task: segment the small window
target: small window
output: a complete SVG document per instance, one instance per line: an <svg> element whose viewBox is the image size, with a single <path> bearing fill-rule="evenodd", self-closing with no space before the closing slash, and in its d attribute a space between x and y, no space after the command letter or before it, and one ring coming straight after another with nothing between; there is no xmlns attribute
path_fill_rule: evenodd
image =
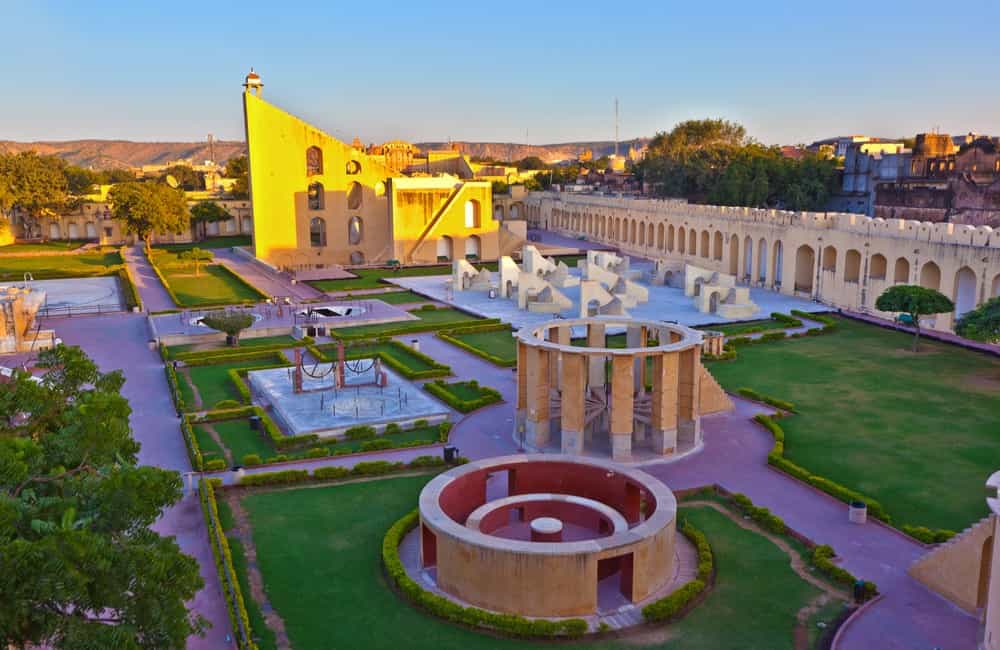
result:
<svg viewBox="0 0 1000 650"><path fill-rule="evenodd" d="M326 225L324 219L316 217L311 220L310 225L310 245L313 247L322 247L326 246Z"/></svg>
<svg viewBox="0 0 1000 650"><path fill-rule="evenodd" d="M109 238L113 236L113 232L112 228L108 227L104 228L105 237Z"/></svg>
<svg viewBox="0 0 1000 650"><path fill-rule="evenodd" d="M348 188L347 195L347 203L348 209L355 210L360 209L362 202L362 186L356 182L351 182Z"/></svg>
<svg viewBox="0 0 1000 650"><path fill-rule="evenodd" d="M311 210L322 210L324 207L324 189L321 183L316 182L309 185L308 190L308 208Z"/></svg>
<svg viewBox="0 0 1000 650"><path fill-rule="evenodd" d="M310 146L306 152L307 176L319 175L323 173L323 157L322 150L316 146Z"/></svg>
<svg viewBox="0 0 1000 650"><path fill-rule="evenodd" d="M480 228L480 210L478 201L470 200L465 203L465 228Z"/></svg>
<svg viewBox="0 0 1000 650"><path fill-rule="evenodd" d="M361 173L361 166L359 162L355 160L349 160L346 165L346 173L349 175L355 175Z"/></svg>
<svg viewBox="0 0 1000 650"><path fill-rule="evenodd" d="M350 218L348 225L348 237L350 245L355 245L361 242L363 235L363 220L358 216L354 216Z"/></svg>

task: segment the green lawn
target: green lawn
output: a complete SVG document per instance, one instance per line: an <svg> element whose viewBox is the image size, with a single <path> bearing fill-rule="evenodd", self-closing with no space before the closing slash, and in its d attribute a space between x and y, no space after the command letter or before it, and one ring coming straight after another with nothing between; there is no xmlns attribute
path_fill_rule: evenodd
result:
<svg viewBox="0 0 1000 650"><path fill-rule="evenodd" d="M516 362L517 350L516 342L510 329L502 330L452 334L452 337L487 354L507 361Z"/></svg>
<svg viewBox="0 0 1000 650"><path fill-rule="evenodd" d="M480 318L455 309L445 308L429 310L416 309L409 312L423 321L427 331L433 331L447 325L452 325L460 323L469 323L481 320ZM375 338L402 326L418 325L413 321L394 322L338 328L334 329L338 334L345 337L368 337Z"/></svg>
<svg viewBox="0 0 1000 650"><path fill-rule="evenodd" d="M404 602L385 584L378 550L387 527L416 506L418 494L430 476L395 478L336 486L250 494L242 500L253 527L253 538L269 601L283 618L292 645L299 650L337 648L405 648L412 650L552 649L553 644L496 638L442 622L424 614ZM718 512L701 508L684 508L682 512L706 533L714 548L719 581L707 599L686 618L671 627L669 640L644 646L663 650L722 648L761 649L791 648L795 613L819 592L792 573L787 556L763 537L742 529ZM637 647L635 641L609 639L594 642L560 643L558 647L597 650L624 650Z"/></svg>
<svg viewBox="0 0 1000 650"><path fill-rule="evenodd" d="M247 284L222 265L202 263L197 273L193 263L179 259L176 253L163 250L156 250L153 255L153 261L172 289L179 306L190 307L247 303L263 300L266 296L253 287Z"/></svg>
<svg viewBox="0 0 1000 650"><path fill-rule="evenodd" d="M414 277L440 275L447 275L451 273L451 265L436 265L432 266L425 266L405 267L395 270L386 268L376 269L357 269L350 271L359 277L346 279L309 281L309 284L321 291L330 292L382 288L386 287L386 283L381 282L382 278Z"/></svg>
<svg viewBox="0 0 1000 650"><path fill-rule="evenodd" d="M248 349L281 345L290 348L302 345L301 341L289 335L278 335L273 336L250 338L240 338L238 347L231 347L222 342L204 343L169 346L168 353L173 356L194 352L215 351L232 351L235 355Z"/></svg>
<svg viewBox="0 0 1000 650"><path fill-rule="evenodd" d="M219 421L210 423L231 453L234 464L241 464L244 456L248 454L258 454L262 460L278 453L271 442L265 438L265 433L251 430L248 418L240 418L231 420Z"/></svg>
<svg viewBox="0 0 1000 650"><path fill-rule="evenodd" d="M728 336L734 336L753 333L785 329L789 327L787 323L784 323L771 319L758 320L728 324L713 324L700 327L697 329L715 331L720 332Z"/></svg>
<svg viewBox="0 0 1000 650"><path fill-rule="evenodd" d="M219 459L223 460L225 459L223 450L209 433L200 425L192 425L192 430L196 439L204 461Z"/></svg>
<svg viewBox="0 0 1000 650"><path fill-rule="evenodd" d="M422 303L431 302L432 300L426 297L407 290L408 291L396 291L381 293L371 294L349 295L337 298L339 300L356 300L375 299L380 300L388 304L399 304Z"/></svg>
<svg viewBox="0 0 1000 650"><path fill-rule="evenodd" d="M205 240L191 243L157 245L153 248L176 252L187 250L194 248L206 249L225 248L244 246L249 246L251 243L251 235L238 235L232 236L211 237Z"/></svg>
<svg viewBox="0 0 1000 650"><path fill-rule="evenodd" d="M31 273L35 279L48 279L98 276L111 274L124 262L118 252L100 252L74 255L44 256L0 256L0 281L22 280L25 271Z"/></svg>
<svg viewBox="0 0 1000 650"><path fill-rule="evenodd" d="M87 243L87 240L58 240L33 243L16 243L0 247L0 255L16 255L26 253L52 253L75 250Z"/></svg>
<svg viewBox="0 0 1000 650"><path fill-rule="evenodd" d="M831 334L740 348L736 361L709 363L710 371L728 391L746 386L770 396L793 402L801 414L780 421L786 434L785 456L805 468L879 500L892 516L894 525L909 524L960 530L987 514L982 484L1000 464L1000 360L939 342L922 340L919 354L908 352L913 336L839 318L837 331Z"/></svg>
<svg viewBox="0 0 1000 650"><path fill-rule="evenodd" d="M275 361L272 362L266 359L256 359L200 366L190 366L186 368L203 401L203 409L209 409L222 400L233 400L242 401L241 395L233 384L228 372L229 369L248 369L272 365L277 362L277 357L279 353L275 353ZM194 395L184 376L184 372L178 372L178 378L182 397L189 410L198 410L195 406Z"/></svg>
<svg viewBox="0 0 1000 650"><path fill-rule="evenodd" d="M368 345L353 345L345 348L345 359L358 359L371 357L377 354L393 358L407 368L412 373L423 372L445 367L438 364L431 364L424 358L416 354L407 346L383 343ZM325 355L328 360L335 360L337 356L337 344L324 344L315 347Z"/></svg>

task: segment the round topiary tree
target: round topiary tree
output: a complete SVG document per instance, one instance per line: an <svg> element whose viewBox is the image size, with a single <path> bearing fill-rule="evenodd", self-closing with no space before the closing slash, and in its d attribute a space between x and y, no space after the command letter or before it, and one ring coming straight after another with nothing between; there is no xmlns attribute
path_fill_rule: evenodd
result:
<svg viewBox="0 0 1000 650"><path fill-rule="evenodd" d="M990 343L1000 342L1000 297L995 297L983 303L978 307L963 314L956 324L955 331L958 335L970 339Z"/></svg>
<svg viewBox="0 0 1000 650"><path fill-rule="evenodd" d="M201 321L204 325L212 329L226 333L230 338L228 342L231 346L238 346L239 336L242 331L250 327L253 323L253 317L251 313L233 310L226 310L211 313L202 318Z"/></svg>
<svg viewBox="0 0 1000 650"><path fill-rule="evenodd" d="M955 307L951 300L936 290L914 285L896 285L885 290L878 298L875 307L881 311L905 313L909 316L914 327L915 334L912 349L916 353L920 334L919 318L923 316L951 312Z"/></svg>

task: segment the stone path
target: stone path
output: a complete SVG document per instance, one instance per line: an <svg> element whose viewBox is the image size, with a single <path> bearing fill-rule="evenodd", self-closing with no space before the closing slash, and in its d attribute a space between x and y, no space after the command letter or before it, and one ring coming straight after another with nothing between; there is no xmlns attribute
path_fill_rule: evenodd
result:
<svg viewBox="0 0 1000 650"><path fill-rule="evenodd" d="M303 282L292 283L289 277L281 273L268 269L260 264L252 261L243 256L228 249L213 249L215 260L243 278L268 296L290 296L299 301L325 298L324 293Z"/></svg>
<svg viewBox="0 0 1000 650"><path fill-rule="evenodd" d="M125 260L131 271L145 309L151 312L169 310L177 308L169 294L163 286L144 253L142 244L137 244L125 249Z"/></svg>

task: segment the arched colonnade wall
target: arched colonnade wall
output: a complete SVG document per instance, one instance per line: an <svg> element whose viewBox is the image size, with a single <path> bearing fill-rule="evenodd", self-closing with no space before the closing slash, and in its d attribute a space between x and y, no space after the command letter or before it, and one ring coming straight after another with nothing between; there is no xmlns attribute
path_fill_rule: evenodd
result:
<svg viewBox="0 0 1000 650"><path fill-rule="evenodd" d="M538 193L531 193L524 202L530 225L613 246L626 253L647 258L682 260L717 271L736 275L740 283L822 302L836 307L888 317L874 308L876 297L893 284L917 284L939 290L955 302L957 315L1000 293L1000 232L988 227L874 218L854 214L793 212L775 210L697 205L678 200L632 199ZM934 329L951 330L956 314L943 314L933 318Z"/></svg>

